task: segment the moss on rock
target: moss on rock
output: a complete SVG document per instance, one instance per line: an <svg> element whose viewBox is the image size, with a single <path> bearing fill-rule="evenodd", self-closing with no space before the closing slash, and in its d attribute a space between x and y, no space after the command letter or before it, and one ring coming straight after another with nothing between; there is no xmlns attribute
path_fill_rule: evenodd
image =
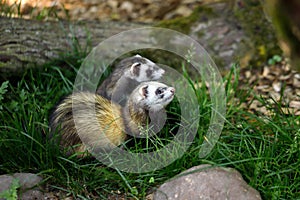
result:
<svg viewBox="0 0 300 200"><path fill-rule="evenodd" d="M272 24L268 21L264 12L263 6L259 0L237 0L233 9L234 17L237 19L248 38L251 43L253 50L253 54L249 63L255 66L260 66L264 63L266 63L268 59L274 55L283 54L278 44L276 36Z"/></svg>
<svg viewBox="0 0 300 200"><path fill-rule="evenodd" d="M160 22L156 25L158 27L167 28L181 32L185 34L189 34L191 29L192 25L200 19L205 17L206 18L213 17L217 15L213 12L213 9L208 7L202 6L198 6L192 13L192 14L186 17L180 17L173 19L168 20L164 20Z"/></svg>

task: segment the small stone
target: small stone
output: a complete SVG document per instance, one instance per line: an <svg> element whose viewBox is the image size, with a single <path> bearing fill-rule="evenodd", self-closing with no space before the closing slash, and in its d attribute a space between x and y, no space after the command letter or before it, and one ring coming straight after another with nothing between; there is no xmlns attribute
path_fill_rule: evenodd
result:
<svg viewBox="0 0 300 200"><path fill-rule="evenodd" d="M149 194L146 196L146 200L153 200L153 193Z"/></svg>
<svg viewBox="0 0 300 200"><path fill-rule="evenodd" d="M97 13L98 9L98 7L96 6L92 6L89 10L90 14Z"/></svg>
<svg viewBox="0 0 300 200"><path fill-rule="evenodd" d="M249 82L250 84L256 81L257 80L256 76L251 76L249 80Z"/></svg>
<svg viewBox="0 0 300 200"><path fill-rule="evenodd" d="M265 77L270 73L270 70L268 66L265 66L263 70L262 76Z"/></svg>
<svg viewBox="0 0 300 200"><path fill-rule="evenodd" d="M256 109L256 110L265 115L270 116L273 114L270 110L267 110L267 108L263 106L264 107L260 107Z"/></svg>
<svg viewBox="0 0 300 200"><path fill-rule="evenodd" d="M132 13L134 8L134 7L133 3L128 1L125 1L121 4L120 9L121 10L123 10L127 12L128 13Z"/></svg>
<svg viewBox="0 0 300 200"><path fill-rule="evenodd" d="M221 27L219 31L219 34L224 35L230 31L229 28L230 27L225 26L223 27Z"/></svg>
<svg viewBox="0 0 300 200"><path fill-rule="evenodd" d="M175 14L186 17L187 16L191 15L192 14L192 10L186 6L182 5L183 6L179 6L175 11Z"/></svg>
<svg viewBox="0 0 300 200"><path fill-rule="evenodd" d="M276 100L274 101L279 101L281 97L281 95L277 92L270 91L270 97L272 97L272 99ZM272 103L273 103L273 102L272 101Z"/></svg>
<svg viewBox="0 0 300 200"><path fill-rule="evenodd" d="M246 71L245 74L245 75L248 80L251 76L251 71Z"/></svg>
<svg viewBox="0 0 300 200"><path fill-rule="evenodd" d="M279 92L281 91L282 83L280 82L274 82L273 81L272 86L274 90L274 91Z"/></svg>
<svg viewBox="0 0 300 200"><path fill-rule="evenodd" d="M300 101L291 101L289 104L290 107L295 108L300 108Z"/></svg>
<svg viewBox="0 0 300 200"><path fill-rule="evenodd" d="M279 81L280 80L284 81L287 80L291 78L291 74L287 74L289 75L282 75L279 77Z"/></svg>
<svg viewBox="0 0 300 200"><path fill-rule="evenodd" d="M294 113L294 110L291 108L281 107L281 111L285 114L290 114Z"/></svg>
<svg viewBox="0 0 300 200"><path fill-rule="evenodd" d="M300 88L300 78L299 80L296 76L296 74L293 79L293 86L297 88Z"/></svg>
<svg viewBox="0 0 300 200"><path fill-rule="evenodd" d="M263 92L269 92L270 89L268 88L271 86L267 85L260 85L254 88Z"/></svg>
<svg viewBox="0 0 300 200"><path fill-rule="evenodd" d="M117 2L119 1L113 0L109 0L111 1L107 1L107 5L111 7L112 9L116 9L117 8L119 3Z"/></svg>
<svg viewBox="0 0 300 200"><path fill-rule="evenodd" d="M81 7L78 8L75 8L71 10L70 11L71 16L74 16L72 17L83 15L81 14L86 12L86 9Z"/></svg>
<svg viewBox="0 0 300 200"><path fill-rule="evenodd" d="M221 52L220 55L222 57L232 57L234 52L233 50L226 50L228 51Z"/></svg>

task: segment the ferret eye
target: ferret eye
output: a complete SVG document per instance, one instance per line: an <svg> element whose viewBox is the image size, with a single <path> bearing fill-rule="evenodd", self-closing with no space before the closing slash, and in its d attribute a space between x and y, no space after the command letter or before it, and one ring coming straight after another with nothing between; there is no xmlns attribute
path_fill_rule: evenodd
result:
<svg viewBox="0 0 300 200"><path fill-rule="evenodd" d="M164 89L162 88L158 88L155 92L156 95L160 95L164 93Z"/></svg>

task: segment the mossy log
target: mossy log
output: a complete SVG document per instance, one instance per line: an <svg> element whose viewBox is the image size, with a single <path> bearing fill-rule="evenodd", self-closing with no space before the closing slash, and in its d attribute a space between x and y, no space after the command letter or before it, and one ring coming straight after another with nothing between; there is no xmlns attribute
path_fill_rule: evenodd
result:
<svg viewBox="0 0 300 200"><path fill-rule="evenodd" d="M261 66L272 56L281 53L273 30L271 26L264 17L260 4L252 6L237 4L234 8L228 9L227 4L223 2L197 8L189 17L169 21L165 21L156 25L156 26L174 29L186 34L197 40L207 50L221 70L230 68L232 64L238 62L243 66L251 64L255 66ZM130 22L122 22L112 21L108 22L90 21L78 22L56 21L41 21L12 18L6 18L0 17L0 77L18 73L22 73L25 68L43 64L54 59L59 58L69 52L80 51L87 52L102 41L114 35L123 31L144 26L150 26L154 24L146 24ZM160 59L153 59L157 62Z"/></svg>
<svg viewBox="0 0 300 200"><path fill-rule="evenodd" d="M42 21L0 17L0 76L4 77L8 75L15 74L23 72L24 69L38 65L41 65L51 60L59 58L64 53L74 51L74 48L79 47L83 50L86 48L90 48L95 46L100 42L109 37L120 32L134 28L140 27L144 24L135 23L117 22L113 21L109 22L100 22L90 21L78 22L56 21Z"/></svg>

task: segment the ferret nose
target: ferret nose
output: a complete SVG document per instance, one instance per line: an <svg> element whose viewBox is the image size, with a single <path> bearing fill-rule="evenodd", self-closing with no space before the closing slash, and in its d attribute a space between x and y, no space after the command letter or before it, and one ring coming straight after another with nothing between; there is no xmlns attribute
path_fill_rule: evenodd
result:
<svg viewBox="0 0 300 200"><path fill-rule="evenodd" d="M171 88L170 91L173 95L175 92L175 88Z"/></svg>

